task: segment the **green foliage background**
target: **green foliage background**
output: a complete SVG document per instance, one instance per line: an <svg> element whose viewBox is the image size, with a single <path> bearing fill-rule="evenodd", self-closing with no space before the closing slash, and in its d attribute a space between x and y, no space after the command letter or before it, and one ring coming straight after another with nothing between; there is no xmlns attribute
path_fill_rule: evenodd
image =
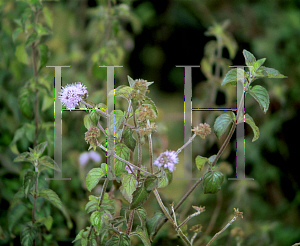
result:
<svg viewBox="0 0 300 246"><path fill-rule="evenodd" d="M244 218L237 221L219 237L217 245L237 245L239 238L235 237L232 228L239 227L243 230L242 245L290 245L300 241L300 199L298 166L299 158L298 143L299 135L300 49L298 41L300 37L300 1L282 0L249 1L245 0L233 1L206 0L202 1L111 1L109 7L107 0L60 1L42 1L43 6L48 8L48 15L38 17L48 27L42 31L41 43L47 45L49 52L43 52L50 57L45 65L72 65L62 69L62 85L79 81L87 86L91 101L106 103L106 70L97 65L123 65L115 70L115 87L127 83L127 75L156 82L150 87L150 96L159 109L158 130L153 136L155 156L166 149L176 149L183 145L183 119L184 73L182 68L176 68L175 65L198 65L205 55L204 45L215 38L203 34L215 23L222 23L228 19L230 23L226 30L237 42L237 51L230 64L244 65L242 50L247 49L258 58L267 58L266 66L277 69L289 78L279 80L265 79L259 82L268 90L270 97L270 108L264 115L253 98L246 98L246 110L253 118L260 130L260 138L252 144L253 134L250 127L246 126L246 175L256 181L227 181L228 177L234 177L235 163L235 139L231 139L231 146L226 149L220 161L220 169L225 175L225 183L216 195L203 194L202 188L198 187L179 212L182 219L192 212L191 205L207 207L205 213L191 220L187 227L200 222L205 232L214 214L213 228L200 245L207 241L231 219L234 206L244 212ZM22 1L12 1L0 0L1 25L0 30L0 103L1 107L0 168L0 245L19 245L22 223L31 220L31 214L21 210L19 220L9 234L9 207L22 182L24 172L32 167L27 163L12 163L15 156L33 146L34 127L32 94L28 93L25 112L20 110L20 95L25 84L34 78L30 46L22 47L26 40L25 32L15 33L18 26L16 19L23 18L27 4ZM50 181L40 185L49 186L57 193L67 208L73 223L73 228L68 227L64 217L59 210L49 205L48 211L54 217L51 231L43 231L50 236L44 239L44 245L70 245L77 233L89 223L84 207L90 194L85 187L85 176L92 167L97 167L101 164L90 161L86 166L79 166L79 155L89 147L84 140L85 128L83 124L84 112L63 111L62 119L63 149L63 177L71 177L72 181ZM39 73L40 89L45 91L39 95L40 107L40 124L43 128L38 141L48 141L47 154L53 157L54 146L53 109L53 68L46 68L44 63ZM225 93L229 86L224 89L214 88L202 69L193 68L193 107L207 107L204 102L215 107L234 106L234 98ZM184 170L183 152L172 183L161 193L165 204L176 203L192 182L177 179ZM205 140L196 139L193 143L193 155L211 156L217 152L225 138L218 139L212 134ZM180 245L174 230L167 223L158 234L153 245ZM206 122L212 126L218 112L193 113L193 123ZM145 205L149 217L160 208L151 197ZM116 109L123 109L122 100L116 100ZM224 48L223 57L231 59L229 50ZM19 137L15 137L21 126L26 130ZM201 176L195 167L193 174L195 178ZM118 190L114 196L125 201ZM45 176L52 177L54 173L48 172ZM104 161L106 156L98 149ZM136 245L142 244L137 240Z"/></svg>

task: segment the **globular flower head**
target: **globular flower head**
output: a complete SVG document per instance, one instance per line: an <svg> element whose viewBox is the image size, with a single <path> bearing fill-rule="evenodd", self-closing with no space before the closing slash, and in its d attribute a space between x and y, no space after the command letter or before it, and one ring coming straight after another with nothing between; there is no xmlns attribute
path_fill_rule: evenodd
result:
<svg viewBox="0 0 300 246"><path fill-rule="evenodd" d="M209 125L206 123L202 124L204 123L200 123L200 125L196 127L191 131L193 131L203 139L205 139L205 137L211 133L211 129Z"/></svg>
<svg viewBox="0 0 300 246"><path fill-rule="evenodd" d="M179 163L178 162L178 154L174 151L166 151L162 153L161 153L158 158L154 161L154 165L158 166L159 168L161 167L168 168L170 172L173 172L175 168L175 164Z"/></svg>
<svg viewBox="0 0 300 246"><path fill-rule="evenodd" d="M127 166L129 165L126 165L125 169L130 175L132 173L129 167Z"/></svg>
<svg viewBox="0 0 300 246"><path fill-rule="evenodd" d="M71 109L75 109L75 106L79 105L79 102L81 102L83 97L88 96L88 93L85 86L80 83L82 82L76 82L75 84L67 85L64 87L63 87L59 97L62 103L71 111Z"/></svg>

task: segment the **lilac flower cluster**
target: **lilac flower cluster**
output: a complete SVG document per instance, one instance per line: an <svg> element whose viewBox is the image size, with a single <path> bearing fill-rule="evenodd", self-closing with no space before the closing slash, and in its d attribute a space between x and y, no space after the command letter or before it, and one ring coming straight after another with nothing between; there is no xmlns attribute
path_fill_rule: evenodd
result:
<svg viewBox="0 0 300 246"><path fill-rule="evenodd" d="M100 162L101 160L101 155L94 151L88 151L90 152L85 152L80 155L79 160L81 166L82 166L86 165L89 160L91 159L96 162Z"/></svg>
<svg viewBox="0 0 300 246"><path fill-rule="evenodd" d="M82 97L87 96L88 96L88 93L86 89L86 86L82 85L81 82L76 82L75 84L67 85L64 87L63 87L59 97L62 103L71 111L71 109L75 109L75 105L76 106L80 104L78 103L82 101Z"/></svg>
<svg viewBox="0 0 300 246"><path fill-rule="evenodd" d="M154 165L158 166L159 168L161 167L168 168L170 172L173 172L175 168L175 164L179 163L178 162L178 154L174 151L166 151L162 153L161 153L158 158L154 161Z"/></svg>
<svg viewBox="0 0 300 246"><path fill-rule="evenodd" d="M126 165L125 169L130 175L132 173L129 167L127 166L129 165Z"/></svg>

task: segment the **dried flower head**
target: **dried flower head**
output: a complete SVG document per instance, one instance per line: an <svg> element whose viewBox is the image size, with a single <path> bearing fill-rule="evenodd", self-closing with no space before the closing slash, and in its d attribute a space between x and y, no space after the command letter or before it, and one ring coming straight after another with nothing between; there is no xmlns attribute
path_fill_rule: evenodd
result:
<svg viewBox="0 0 300 246"><path fill-rule="evenodd" d="M141 123L141 122L145 124L147 120L154 119L156 118L156 116L153 110L148 104L143 104L145 105L141 105L139 108L137 121L140 123Z"/></svg>
<svg viewBox="0 0 300 246"><path fill-rule="evenodd" d="M62 88L62 90L59 97L62 103L71 111L71 109L75 109L75 106L79 105L79 102L81 102L83 98L84 97L88 96L88 93L85 86L80 83L82 82L77 82L74 84L69 84Z"/></svg>
<svg viewBox="0 0 300 246"><path fill-rule="evenodd" d="M139 128L139 132L141 136L147 135L147 136L151 134L155 131L156 131L157 127L153 121L150 126L147 125L143 128Z"/></svg>
<svg viewBox="0 0 300 246"><path fill-rule="evenodd" d="M200 125L196 127L191 131L193 131L203 139L205 139L205 137L211 133L211 129L209 125L206 123L202 124L204 123L200 123Z"/></svg>
<svg viewBox="0 0 300 246"><path fill-rule="evenodd" d="M148 88L147 81L147 80L140 79L136 79L134 85L133 84L133 89L131 93L131 97L138 100L142 100L144 98Z"/></svg>
<svg viewBox="0 0 300 246"><path fill-rule="evenodd" d="M202 226L203 225L198 224L193 226L192 227L190 230L196 233L197 233L201 232Z"/></svg>
<svg viewBox="0 0 300 246"><path fill-rule="evenodd" d="M243 212L240 212L238 207L237 209L235 208L234 207L234 212L235 216L243 218Z"/></svg>
<svg viewBox="0 0 300 246"><path fill-rule="evenodd" d="M100 136L100 132L99 128L95 127L96 126L91 126L87 132L85 134L85 140L88 144L89 142L91 146L94 147L94 151L96 149L98 141L97 142L97 138Z"/></svg>
<svg viewBox="0 0 300 246"><path fill-rule="evenodd" d="M166 151L162 153L161 153L158 158L154 161L154 165L158 166L159 168L161 167L168 168L170 172L173 172L175 168L175 164L179 163L178 162L178 154L174 151Z"/></svg>

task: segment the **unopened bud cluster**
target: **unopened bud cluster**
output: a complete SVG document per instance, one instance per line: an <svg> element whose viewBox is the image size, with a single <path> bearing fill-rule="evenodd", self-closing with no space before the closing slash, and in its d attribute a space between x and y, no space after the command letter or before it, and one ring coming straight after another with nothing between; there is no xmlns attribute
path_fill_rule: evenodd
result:
<svg viewBox="0 0 300 246"><path fill-rule="evenodd" d="M146 124L147 120L155 119L156 117L155 113L154 112L151 108L150 105L144 104L146 105L141 105L139 108L138 117L137 119L138 123L142 123Z"/></svg>
<svg viewBox="0 0 300 246"><path fill-rule="evenodd" d="M133 84L133 89L131 93L131 98L138 100L140 100L139 101L144 99L146 93L148 88L147 84L147 80L140 79L136 79L134 85Z"/></svg>
<svg viewBox="0 0 300 246"><path fill-rule="evenodd" d="M146 125L146 127L142 128L139 129L139 132L141 136L147 135L147 136L151 134L155 131L156 131L157 126L156 126L154 122L152 122L150 126Z"/></svg>
<svg viewBox="0 0 300 246"><path fill-rule="evenodd" d="M100 135L100 131L99 128L95 127L96 126L91 126L87 132L85 134L85 140L87 143L91 143L89 144L94 147L94 149L96 148L97 144L97 139Z"/></svg>
<svg viewBox="0 0 300 246"><path fill-rule="evenodd" d="M204 138L211 133L211 129L209 125L206 123L202 124L204 123L200 123L200 125L194 128L192 131L194 131L196 135L199 135L202 139L206 139Z"/></svg>

